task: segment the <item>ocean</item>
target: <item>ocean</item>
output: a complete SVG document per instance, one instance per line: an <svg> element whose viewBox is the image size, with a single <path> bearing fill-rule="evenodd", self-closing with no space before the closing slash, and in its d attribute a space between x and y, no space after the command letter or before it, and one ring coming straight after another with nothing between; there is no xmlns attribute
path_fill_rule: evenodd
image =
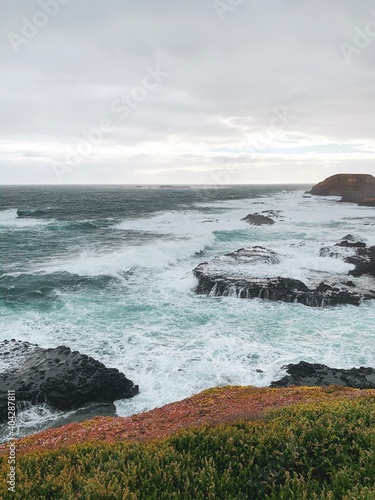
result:
<svg viewBox="0 0 375 500"><path fill-rule="evenodd" d="M126 416L185 398L206 388L227 385L246 385L265 386L284 374L283 365L302 360L326 364L332 367L375 366L375 302L364 302L358 307L347 305L334 307L314 308L298 304L195 295L194 288L198 282L191 272L200 262L246 246L260 245L274 250L283 256L285 275L303 279L309 269L347 273L353 266L334 258L318 256L320 247L334 244L348 233L359 235L370 244L375 245L375 209L337 202L336 198L307 197L304 193L310 186L290 185L193 187L188 189L120 186L7 186L1 188L0 228L1 232L1 307L2 339L17 339L49 347L64 345L94 357L109 367L116 367L140 387L140 394L131 399L116 402L117 415ZM22 430L21 435L50 425L61 413L41 405L18 414L18 425ZM280 210L273 226L251 226L240 219L248 214L266 210ZM23 211L23 217L17 217L17 210Z"/></svg>

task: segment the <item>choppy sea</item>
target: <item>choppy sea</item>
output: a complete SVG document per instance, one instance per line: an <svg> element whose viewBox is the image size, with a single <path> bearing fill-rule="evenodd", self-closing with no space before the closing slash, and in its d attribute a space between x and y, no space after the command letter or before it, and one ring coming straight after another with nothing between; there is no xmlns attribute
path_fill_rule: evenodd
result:
<svg viewBox="0 0 375 500"><path fill-rule="evenodd" d="M196 282L191 270L202 261L247 246L260 245L274 250L284 257L285 273L302 279L310 268L347 273L351 266L331 257L318 257L320 247L335 244L348 233L358 235L375 245L375 209L337 202L335 198L307 197L304 193L309 186L286 185L171 188L115 186L10 186L1 188L0 228L1 232L1 267L0 308L3 340L14 338L49 347L64 345L94 357L109 367L115 367L140 386L140 394L132 399L115 402L118 415L125 416L157 407L189 396L208 387L226 385L248 385L265 386L283 374L282 365L302 360L323 363L334 367L375 366L375 301L364 303L358 307L347 305L330 308L315 308L297 304L269 302L260 299L246 300L229 297L215 298L197 295L193 292ZM45 406L19 413L18 425L27 431L28 427L44 428L57 414ZM273 226L251 226L240 219L248 214L266 210L281 210ZM23 217L17 216L17 210L23 211Z"/></svg>

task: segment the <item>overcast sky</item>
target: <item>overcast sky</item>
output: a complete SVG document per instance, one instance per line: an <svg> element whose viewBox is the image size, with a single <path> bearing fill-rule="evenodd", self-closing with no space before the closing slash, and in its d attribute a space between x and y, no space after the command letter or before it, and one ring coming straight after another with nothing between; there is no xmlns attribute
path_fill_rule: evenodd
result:
<svg viewBox="0 0 375 500"><path fill-rule="evenodd" d="M185 0L1 0L1 156L1 183L91 183L154 184L163 183L214 184L316 182L332 174L342 172L375 173L375 2L368 0Z"/></svg>

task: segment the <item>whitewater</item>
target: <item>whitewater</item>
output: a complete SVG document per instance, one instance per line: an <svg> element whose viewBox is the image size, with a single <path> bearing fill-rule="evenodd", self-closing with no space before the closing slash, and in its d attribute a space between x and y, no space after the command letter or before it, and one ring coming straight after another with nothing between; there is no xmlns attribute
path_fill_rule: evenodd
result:
<svg viewBox="0 0 375 500"><path fill-rule="evenodd" d="M185 398L208 387L228 385L246 385L265 386L284 374L283 365L303 360L343 368L366 366L375 367L375 302L364 302L358 307L349 305L320 308L257 299L245 300L232 297L209 297L196 295L194 291L197 281L191 272L199 263L244 247L257 245L272 249L282 256L277 275L305 280L312 271L347 273L353 266L333 257L319 257L319 249L336 243L349 233L360 236L370 245L375 245L375 209L337 202L337 198L310 197L304 194L308 186L286 186L256 186L192 187L188 189L161 189L150 186L140 188L121 186L2 187L2 209L0 213L1 247L1 304L2 338L26 341L45 347L64 345L94 357L109 367L116 367L140 387L140 394L131 399L116 402L117 415L126 416ZM38 430L50 424L61 413L41 405L19 414L18 424L26 434L28 429ZM241 220L248 213L279 210L272 226L252 226ZM260 266L256 271L260 276L267 271ZM23 218L17 215L17 210L25 210Z"/></svg>

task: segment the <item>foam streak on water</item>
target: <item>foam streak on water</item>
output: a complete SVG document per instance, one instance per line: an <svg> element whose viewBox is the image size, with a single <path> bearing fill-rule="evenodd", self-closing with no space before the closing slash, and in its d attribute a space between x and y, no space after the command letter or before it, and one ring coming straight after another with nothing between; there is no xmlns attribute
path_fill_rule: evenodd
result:
<svg viewBox="0 0 375 500"><path fill-rule="evenodd" d="M4 188L5 207L0 213L0 227L3 240L1 303L3 338L16 338L48 347L64 344L96 358L110 367L117 367L140 386L140 394L132 399L117 402L118 415L129 415L184 398L207 387L231 384L267 385L283 373L281 368L284 364L303 360L347 368L360 365L375 366L375 303L364 303L359 307L311 308L298 304L275 303L259 300L242 300L230 297L216 298L198 296L193 293L196 280L190 271L201 262L242 247L260 245L276 251L281 257L277 274L304 280L314 271L347 273L351 266L331 257L319 257L319 248L333 245L348 233L358 234L370 244L375 245L375 209L339 203L331 199L303 198L303 189L292 187L259 188L247 186L212 190L150 190L90 188ZM273 226L252 227L240 219L250 213L264 210L282 210ZM35 209L47 207L49 216L17 218L16 208ZM24 419L43 421L54 417L45 409L27 415ZM256 273L265 274L268 270L260 265Z"/></svg>

